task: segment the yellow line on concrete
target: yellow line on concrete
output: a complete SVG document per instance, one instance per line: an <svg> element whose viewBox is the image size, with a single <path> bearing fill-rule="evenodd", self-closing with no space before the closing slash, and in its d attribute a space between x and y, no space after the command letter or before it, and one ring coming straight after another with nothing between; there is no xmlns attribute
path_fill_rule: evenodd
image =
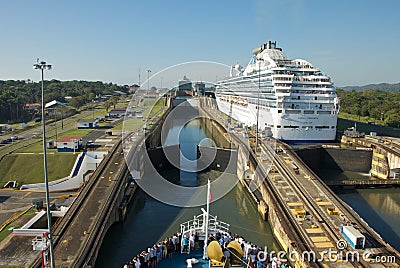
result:
<svg viewBox="0 0 400 268"><path fill-rule="evenodd" d="M314 236L309 238L312 240L310 241L315 242L330 242L329 238L325 236Z"/></svg>
<svg viewBox="0 0 400 268"><path fill-rule="evenodd" d="M297 206L301 206L305 205L301 202L289 202L287 203L286 204L290 207Z"/></svg>
<svg viewBox="0 0 400 268"><path fill-rule="evenodd" d="M321 202L316 202L317 205L322 206L328 206L332 205L332 203L328 201L319 201Z"/></svg>
<svg viewBox="0 0 400 268"><path fill-rule="evenodd" d="M330 242L316 242L318 243L314 243L315 247L320 248L334 248L334 245Z"/></svg>
<svg viewBox="0 0 400 268"><path fill-rule="evenodd" d="M323 230L320 228L307 228L309 229L305 229L308 234L316 234L323 233Z"/></svg>

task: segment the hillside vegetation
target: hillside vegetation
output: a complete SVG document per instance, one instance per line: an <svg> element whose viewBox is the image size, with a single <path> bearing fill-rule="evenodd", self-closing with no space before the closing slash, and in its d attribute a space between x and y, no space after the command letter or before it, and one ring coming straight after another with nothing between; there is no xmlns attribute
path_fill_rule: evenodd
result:
<svg viewBox="0 0 400 268"><path fill-rule="evenodd" d="M372 84L361 86L350 86L342 87L343 90L348 91L362 91L367 89L371 89L390 92L396 93L400 93L400 83L391 84L385 83L381 83L379 84Z"/></svg>
<svg viewBox="0 0 400 268"><path fill-rule="evenodd" d="M340 115L346 114L356 116L360 120L361 117L370 118L373 122L377 121L386 125L394 127L400 127L400 93L396 93L379 90L371 89L360 91L347 91L339 89L337 92L340 98Z"/></svg>
<svg viewBox="0 0 400 268"><path fill-rule="evenodd" d="M0 81L0 123L7 123L24 122L31 118L32 114L25 108L25 104L32 103L41 103L41 83L19 80ZM44 99L45 103L53 100L57 100L62 102L66 102L65 96L71 97L68 102L68 104L74 107L79 107L93 100L98 96L110 94L111 96L116 90L124 92L128 90L127 86L120 86L111 83L80 81L66 81L52 80L50 81L45 81L44 92Z"/></svg>

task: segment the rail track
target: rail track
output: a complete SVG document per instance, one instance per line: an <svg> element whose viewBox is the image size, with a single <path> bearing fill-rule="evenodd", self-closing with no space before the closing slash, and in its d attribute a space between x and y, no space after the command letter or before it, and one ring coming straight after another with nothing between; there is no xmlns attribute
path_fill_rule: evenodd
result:
<svg viewBox="0 0 400 268"><path fill-rule="evenodd" d="M358 218L354 215L357 215L353 209L342 201L309 167L303 163L299 156L286 144L280 142L280 146L283 147L292 160L294 160L307 175L314 179L311 181L318 190L328 197L330 202L342 212L348 220L350 222L360 228L363 233L366 237L371 247L379 249L379 253L383 254L386 256L396 256L396 263L400 265L400 256L398 252L384 241L362 218ZM330 230L330 231L337 240L344 239L338 234L338 230L334 229L330 224L325 224L331 220L327 216L315 202L310 202L316 212L320 215L323 222L323 226ZM299 192L304 193L308 192L302 187L302 182L295 176L289 176L298 182L296 184L299 189L303 188L304 191ZM361 258L360 257L361 264L365 267L370 267L370 263ZM303 200L312 200L312 197L308 195L311 199L307 199L307 193L302 195L306 198Z"/></svg>
<svg viewBox="0 0 400 268"><path fill-rule="evenodd" d="M323 209L323 208L314 202L314 198L307 191L304 187L303 183L283 161L279 156L275 156L271 148L267 148L265 144L261 143L266 152L268 152L269 156L273 163L298 197L305 205L314 219L335 246L337 241L343 239L340 234L339 227L334 225L332 221ZM331 201L333 205L341 210L352 223L357 223L370 242L372 247L378 247L381 253L391 256L395 255L398 263L400 257L396 251L384 242L382 238L371 229L365 221L358 219L354 216L355 212L336 195L310 168L303 164L302 160L296 155L288 145L280 142L280 146L288 153L287 155L299 165L299 168L311 177L316 179L310 181L316 190L322 192ZM305 250L313 250L313 243L308 236L303 233L297 225L295 217L286 204L282 199L278 197L279 193L271 181L266 177L267 171L258 162L256 157L252 150L249 150L249 158L255 166L261 166L261 168L257 168L260 178L265 178L262 183L265 185L273 201L276 205L276 212L281 213L282 217L285 221L284 226L291 226L290 230L295 238L293 241L297 241L298 245L302 245ZM371 263L361 258L359 262L348 262L355 267L371 267ZM235 134L231 134L231 139L245 148L248 146ZM320 267L324 266L323 262L309 263L309 265ZM207 114L212 118L210 112L202 109L205 114ZM218 122L223 125L224 123Z"/></svg>
<svg viewBox="0 0 400 268"><path fill-rule="evenodd" d="M315 202L311 201L315 199L308 192L303 185L303 184L292 171L283 161L280 156L275 156L272 151L272 148L268 147L262 142L262 146L270 155L270 157L274 159L274 164L279 171L280 174L285 177L287 182L300 200L304 203L309 212L318 224L321 229L324 230L324 234L330 237L330 240L334 246L337 241L342 238L338 235L338 230L333 227L329 222L331 221L327 216ZM354 263L350 263L355 267L360 267ZM288 148L285 148L286 153ZM308 242L309 240L308 236L307 238Z"/></svg>
<svg viewBox="0 0 400 268"><path fill-rule="evenodd" d="M308 239L294 224L295 220L292 212L288 208L282 199L278 197L279 195L275 188L270 180L266 179L261 182L266 186L265 188L268 192L271 199L275 205L276 213L279 214L282 221L283 226L286 226L287 230L292 230L290 235L292 241L296 241L296 245L292 245L298 252L311 250ZM253 164L256 168L258 164L256 156L252 150L249 150L248 146L239 136L232 134L230 136L235 142L248 150L249 159ZM268 175L264 169L257 168L256 171L260 178L264 178ZM317 262L308 263L309 267L323 267L322 263ZM202 108L202 112L209 115L210 118L212 118L209 112ZM219 123L223 125L220 121Z"/></svg>

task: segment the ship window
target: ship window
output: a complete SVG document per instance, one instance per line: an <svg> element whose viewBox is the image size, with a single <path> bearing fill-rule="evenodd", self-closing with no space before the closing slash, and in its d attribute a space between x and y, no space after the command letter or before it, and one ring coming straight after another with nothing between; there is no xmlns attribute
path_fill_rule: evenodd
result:
<svg viewBox="0 0 400 268"><path fill-rule="evenodd" d="M316 95L315 100L317 100L317 96Z"/></svg>
<svg viewBox="0 0 400 268"><path fill-rule="evenodd" d="M293 128L291 129L299 128L299 126L294 126L290 125L288 126L284 126L284 128Z"/></svg>
<svg viewBox="0 0 400 268"><path fill-rule="evenodd" d="M281 126L279 125L277 125L277 128L281 128Z"/></svg>
<svg viewBox="0 0 400 268"><path fill-rule="evenodd" d="M282 110L278 110L278 113L282 113Z"/></svg>
<svg viewBox="0 0 400 268"><path fill-rule="evenodd" d="M332 129L336 128L334 127L336 126L331 126Z"/></svg>
<svg viewBox="0 0 400 268"><path fill-rule="evenodd" d="M317 111L317 114L331 114L331 111Z"/></svg>
<svg viewBox="0 0 400 268"><path fill-rule="evenodd" d="M299 95L297 99L300 100L300 96Z"/></svg>

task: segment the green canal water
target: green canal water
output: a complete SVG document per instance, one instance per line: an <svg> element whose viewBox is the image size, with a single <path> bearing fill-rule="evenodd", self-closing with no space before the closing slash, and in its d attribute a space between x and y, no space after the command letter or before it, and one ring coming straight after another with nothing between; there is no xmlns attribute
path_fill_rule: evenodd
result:
<svg viewBox="0 0 400 268"><path fill-rule="evenodd" d="M398 250L400 250L400 188L374 188L372 189L338 190L334 190L339 197L349 205L376 231L380 234L383 239ZM367 176L367 174L352 172L327 171L325 170L318 175L322 178L339 179L358 179Z"/></svg>
<svg viewBox="0 0 400 268"><path fill-rule="evenodd" d="M201 214L200 207L190 208L183 208L167 205L154 199L139 189L136 193L127 215L127 219L123 222L114 224L106 234L97 259L95 267L99 268L122 267L124 263L128 261L137 254L151 246L155 243L166 238L179 230L180 223L190 220L195 215ZM239 182L225 197L210 204L210 213L216 216L222 221L229 223L231 231L240 235L257 245L262 247L267 246L269 250L279 250L279 246L272 234L271 228L268 222L262 220L253 201ZM186 125L179 133L179 121L172 127L168 133L165 145L172 145L179 141L182 154L189 159L196 159L197 152L196 145L200 143L204 144L206 135L199 122L196 120ZM220 172L214 171L199 174L181 171L165 172L164 177L173 179L179 176L179 184L189 187L204 184L210 178L218 177Z"/></svg>

